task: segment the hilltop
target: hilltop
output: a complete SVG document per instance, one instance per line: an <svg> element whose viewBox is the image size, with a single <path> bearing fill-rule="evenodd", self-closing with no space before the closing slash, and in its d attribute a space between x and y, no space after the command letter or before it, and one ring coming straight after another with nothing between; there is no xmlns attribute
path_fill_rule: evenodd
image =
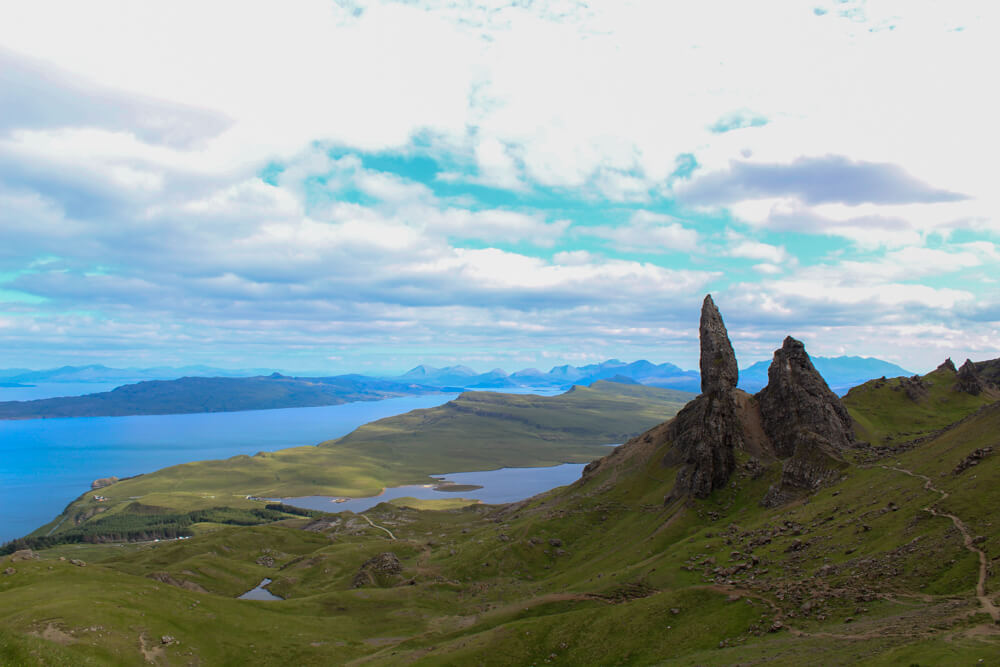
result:
<svg viewBox="0 0 1000 667"><path fill-rule="evenodd" d="M996 558L1000 551L1000 463L995 438L1000 426L1000 392L970 364L946 363L926 376L871 380L838 399L799 342L788 337L774 353L767 386L754 396L739 390L736 360L719 309L707 298L702 312L701 394L677 413L589 464L578 482L513 505L452 507L434 512L386 502L360 515L291 516L265 526L221 528L180 542L130 546L67 545L0 563L14 572L0 577L0 654L6 662L169 664L236 662L262 664L437 664L880 665L991 664L1000 648ZM281 602L250 602L233 599L267 577ZM373 441L390 453L394 429L383 425L354 445Z"/></svg>

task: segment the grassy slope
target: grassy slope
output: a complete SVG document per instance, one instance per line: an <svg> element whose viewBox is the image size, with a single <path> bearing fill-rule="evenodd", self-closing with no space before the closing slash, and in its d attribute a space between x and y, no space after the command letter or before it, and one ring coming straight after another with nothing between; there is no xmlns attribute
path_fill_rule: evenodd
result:
<svg viewBox="0 0 1000 667"><path fill-rule="evenodd" d="M917 479L880 465L903 467L927 476L953 495L935 506L958 514L983 537L988 554L1000 552L1000 523L994 521L1000 486L1000 451L957 476L951 470L973 450L991 442L1000 426L1000 407L989 408L906 452L867 467L853 466L842 481L801 503L772 511L757 503L779 472L774 466L755 478L746 470L707 500L663 507L676 471L660 465L668 444L658 431L618 449L589 478L518 505L429 512L383 504L366 513L372 521L393 531L396 541L349 512L333 519L321 532L301 531L305 519L257 528L226 529L188 540L149 546L89 547L91 557L103 561L80 569L58 560L14 564L17 574L0 577L0 663L38 654L51 664L141 664L141 637L175 636L180 643L163 648L163 662L225 664L532 664L814 664L820 654L824 665L991 664L1000 649L1000 639L972 596L978 564L947 519L930 516L923 508L939 499ZM385 549L397 553L405 570L385 587L353 589L350 582L362 561ZM888 405L871 406L884 434L899 442L914 420L926 412L923 405L898 403L887 393ZM286 602L256 603L231 599L266 576ZM152 581L146 575L159 572L212 592L200 593ZM65 645L33 638L50 626L62 632ZM753 554L758 564L735 573L728 570ZM976 408L945 405L963 418ZM263 554L275 558L274 569L256 563ZM786 629L767 632L777 618Z"/></svg>
<svg viewBox="0 0 1000 667"><path fill-rule="evenodd" d="M179 465L118 483L97 491L109 500L94 501L94 492L86 493L68 507L65 513L34 533L42 536L58 525L57 533L72 528L76 518L101 509L94 521L126 510L136 499L143 505L184 512L221 506L249 509L263 503L246 499L247 494L262 497L321 495L371 496L387 486L430 483L428 475L449 472L588 461L607 453L604 444L618 442L675 414L691 394L664 389L599 382L590 387L578 387L562 395L547 397L469 391L446 405L383 419L362 427L341 439L313 446ZM71 520L59 523L67 515Z"/></svg>
<svg viewBox="0 0 1000 667"><path fill-rule="evenodd" d="M932 433L954 422L978 408L1000 399L1000 395L993 391L977 396L954 391L956 372L940 368L922 377L923 381L928 385L927 393L916 400L909 398L903 388L906 378L895 378L884 381L872 380L850 390L843 400L854 418L858 437L875 445L893 445Z"/></svg>

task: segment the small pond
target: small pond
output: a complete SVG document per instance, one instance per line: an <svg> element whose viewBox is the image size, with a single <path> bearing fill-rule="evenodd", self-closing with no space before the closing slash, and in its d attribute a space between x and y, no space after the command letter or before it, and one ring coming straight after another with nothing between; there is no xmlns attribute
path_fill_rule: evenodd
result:
<svg viewBox="0 0 1000 667"><path fill-rule="evenodd" d="M238 599L265 601L283 600L284 599L272 593L266 589L266 586L273 582L268 578L264 578L256 587L240 595Z"/></svg>

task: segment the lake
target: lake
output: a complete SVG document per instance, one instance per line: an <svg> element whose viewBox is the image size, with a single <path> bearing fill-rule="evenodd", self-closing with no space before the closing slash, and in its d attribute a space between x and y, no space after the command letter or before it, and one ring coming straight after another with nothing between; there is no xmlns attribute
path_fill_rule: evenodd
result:
<svg viewBox="0 0 1000 667"><path fill-rule="evenodd" d="M101 417L0 421L0 543L25 535L52 520L74 499L89 489L93 479L111 476L125 477L191 461L228 458L232 456L314 444L344 435L367 422L421 408L434 407L454 398L456 393L349 403L336 406L216 413L120 417Z"/></svg>
<svg viewBox="0 0 1000 667"><path fill-rule="evenodd" d="M489 471L451 473L433 476L455 484L480 486L484 488L465 491L436 491L433 485L414 485L387 488L381 495L369 497L349 499L341 503L333 502L337 497L323 496L314 496L279 499L285 503L299 507L329 512L351 511L356 513L361 512L383 502L397 498L408 497L423 499L450 499L459 498L474 499L490 504L516 502L559 486L570 484L580 478L585 464L574 464L568 463L555 466L526 468L505 468Z"/></svg>

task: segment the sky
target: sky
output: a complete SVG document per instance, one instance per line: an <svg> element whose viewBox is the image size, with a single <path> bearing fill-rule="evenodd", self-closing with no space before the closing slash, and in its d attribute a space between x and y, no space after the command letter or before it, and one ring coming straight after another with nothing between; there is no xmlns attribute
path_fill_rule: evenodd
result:
<svg viewBox="0 0 1000 667"><path fill-rule="evenodd" d="M1000 188L996 187L1000 108L992 73L1000 59L1000 4L986 1L854 0L683 3L621 0L474 0L66 2L6 2L0 27L0 367L43 367L87 363L127 366L196 364L386 374L422 363L508 369L643 358L697 368L699 303L710 292L724 315L741 367L769 357L787 334L802 339L812 354L876 356L919 372L947 358L1000 358Z"/></svg>

